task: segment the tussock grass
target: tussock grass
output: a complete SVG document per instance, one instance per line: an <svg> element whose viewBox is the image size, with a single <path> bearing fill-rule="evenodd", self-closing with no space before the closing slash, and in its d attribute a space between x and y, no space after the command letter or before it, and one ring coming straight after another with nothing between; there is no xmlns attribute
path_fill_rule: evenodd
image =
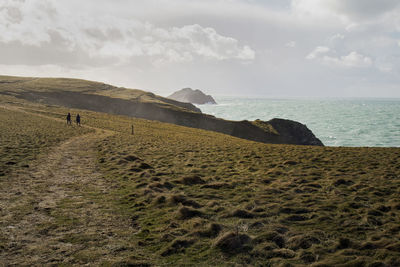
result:
<svg viewBox="0 0 400 267"><path fill-rule="evenodd" d="M145 264L189 265L204 264L220 266L231 266L237 264L259 266L364 266L371 263L392 266L400 265L399 249L400 239L399 229L400 213L400 148L350 148L316 147L262 144L235 138L221 134L157 122L85 111L80 111L83 124L114 131L116 133L98 143L97 166L110 186L107 194L97 194L95 201L111 203L115 212L132 219L131 224L136 231L130 240L139 247L142 257L136 261ZM59 107L30 106L24 104L27 111L59 118L67 110ZM135 135L129 134L132 123L135 127ZM127 259L126 263L132 263L132 259ZM72 236L74 242L79 240Z"/></svg>
<svg viewBox="0 0 400 267"><path fill-rule="evenodd" d="M186 262L216 261L223 265L218 259L219 252L233 262L244 264L264 264L266 260L273 264L290 263L296 265L322 264L335 265L348 261L352 258L341 253L352 248L358 256L368 260L378 257L370 246L355 246L369 241L374 233L385 239L384 229L389 230L400 216L395 208L398 200L399 148L331 148L301 147L285 145L268 145L251 142L213 133L158 123L147 124L143 121L135 120L139 132L133 136L122 134L110 138L100 152L101 157L110 158L100 165L106 169L114 165L111 154L133 154L152 166L152 172L144 171L122 185L125 190L135 192L135 186L155 177L159 179L158 183L171 183L171 187L160 192L151 191L152 199L160 194L166 197L166 204L160 205L147 204L143 207L128 206L125 210L139 215L139 221L145 225L150 219L153 223L148 228L158 242L147 242L147 248L151 251L170 247L171 238L162 241L162 235L170 235L176 238L197 238L196 242L182 251L165 254L160 262L185 258ZM236 233L239 226L238 235L247 235L252 239L241 249L233 249L229 254L214 245L224 234L213 235L201 234L205 225L194 226L190 221L200 217L208 224L221 224L228 233ZM388 244L380 243L373 247L383 252L386 264L395 263L398 258ZM120 180L123 170L109 172L110 179ZM179 215L181 210L197 212L199 208L202 214L183 216ZM135 202L146 203L147 194L136 197ZM396 235L391 237L393 245L400 236ZM177 224L172 228L165 227L172 222ZM258 238L269 233L276 233L264 238ZM346 237L351 245L346 249ZM196 252L201 250L201 258Z"/></svg>
<svg viewBox="0 0 400 267"><path fill-rule="evenodd" d="M251 247L247 245L251 243L251 239L248 235L244 234L240 234L233 232L228 232L216 239L215 246L224 252L230 254L234 254L250 250L252 248Z"/></svg>

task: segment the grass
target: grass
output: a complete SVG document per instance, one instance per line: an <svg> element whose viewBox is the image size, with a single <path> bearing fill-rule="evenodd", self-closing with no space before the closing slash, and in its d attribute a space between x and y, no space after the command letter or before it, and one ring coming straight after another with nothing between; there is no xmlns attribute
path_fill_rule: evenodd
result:
<svg viewBox="0 0 400 267"><path fill-rule="evenodd" d="M25 168L29 168L29 163L35 159L41 154L45 154L49 148L67 139L90 131L90 130L73 126L69 127L64 123L46 118L36 116L18 111L11 111L0 107L0 177L8 175L10 171Z"/></svg>
<svg viewBox="0 0 400 267"><path fill-rule="evenodd" d="M98 82L84 80L82 79L56 78L46 78L24 77L4 76L0 75L0 91L8 92L9 94L14 95L23 92L61 92L59 91L76 92L90 94L100 95L114 98L118 98L127 100L131 100L149 103L162 104L176 110L181 110L176 105L177 101L174 101L175 105L170 105L171 100L166 99L162 97L157 96L150 92L136 89L129 89L121 87L117 87Z"/></svg>
<svg viewBox="0 0 400 267"><path fill-rule="evenodd" d="M125 260L113 261L113 250L104 249L103 254L107 256L104 264L183 265L205 265L228 266L237 264L259 266L365 266L369 264L393 266L400 265L400 203L400 148L354 148L271 145L248 141L216 133L157 122L85 111L71 111L81 113L83 124L116 132L97 144L97 165L108 187L107 194L83 190L83 195L101 206L107 205L116 213L127 219L133 232L129 237ZM37 127L36 116L26 117L15 111L16 128L2 128L2 134L17 144L6 153L20 159L18 142L31 144L38 134L49 134L44 140L56 140L45 144L44 149L78 132L44 133L47 127ZM78 263L89 263L100 255L90 247L90 241L97 238L90 234L76 235L65 236L66 243L85 243L85 249L75 256ZM68 109L24 103L24 109L37 114L60 118ZM74 218L55 212L60 224L69 226L77 222ZM22 129L29 129L27 134L14 137L15 132L22 133ZM26 153L34 155L35 146L29 146ZM74 204L66 203L62 210L72 209ZM135 135L130 134L132 123L135 127ZM3 142L0 149L4 149L7 145ZM45 124L55 123L46 119Z"/></svg>
<svg viewBox="0 0 400 267"><path fill-rule="evenodd" d="M206 261L212 264L222 265L226 262L256 265L286 263L297 265L314 263L336 265L351 261L370 262L378 259L389 265L399 262L398 251L388 249L392 245L400 243L397 224L399 220L399 182L400 150L396 148L323 148L277 145L268 145L246 141L212 133L165 125L159 128L137 122L138 133L134 136L120 134L111 137L100 146L99 163L104 173L108 174L108 178L119 185L114 195L120 199L117 207L129 216L135 216L135 221L141 228L137 241L143 242L149 254L160 253L156 263L173 262L195 264ZM227 249L219 249L219 238L228 232L234 240L248 240L243 244L239 241ZM199 234L212 224L219 224L222 229L220 235L211 237ZM149 165L150 169L139 168L143 162ZM343 240L348 240L348 246L340 246ZM128 157L141 159L133 161L125 160ZM181 201L171 201L179 196Z"/></svg>

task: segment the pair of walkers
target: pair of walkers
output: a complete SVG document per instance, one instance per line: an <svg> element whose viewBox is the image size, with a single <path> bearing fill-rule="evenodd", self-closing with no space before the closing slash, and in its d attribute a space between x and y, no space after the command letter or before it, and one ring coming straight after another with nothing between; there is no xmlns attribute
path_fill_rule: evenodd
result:
<svg viewBox="0 0 400 267"><path fill-rule="evenodd" d="M70 125L72 124L71 119L71 115L69 112L66 118L67 118L67 124ZM80 119L81 121L80 116L78 113L76 116L76 124L80 126Z"/></svg>

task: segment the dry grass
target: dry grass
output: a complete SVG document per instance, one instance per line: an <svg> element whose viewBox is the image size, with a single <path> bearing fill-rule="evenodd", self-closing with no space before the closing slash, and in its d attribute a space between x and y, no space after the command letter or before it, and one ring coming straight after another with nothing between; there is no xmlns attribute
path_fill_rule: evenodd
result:
<svg viewBox="0 0 400 267"><path fill-rule="evenodd" d="M7 175L11 170L15 170L23 168L29 168L29 163L40 155L47 152L49 148L67 139L91 131L85 128L72 126L68 126L64 123L60 121L55 121L47 118L39 117L19 111L11 111L0 107L0 177Z"/></svg>
<svg viewBox="0 0 400 267"><path fill-rule="evenodd" d="M24 77L4 76L0 75L0 91L6 92L12 95L23 92L58 92L62 91L69 92L75 92L99 95L115 98L151 103L162 104L167 106L172 109L180 110L176 105L176 101L173 101L174 104L170 105L171 100L155 95L152 93L137 89L129 89L121 87L117 87L99 82L89 81L81 79L59 78L44 78Z"/></svg>
<svg viewBox="0 0 400 267"><path fill-rule="evenodd" d="M392 266L400 265L399 249L400 244L400 148L347 148L315 147L261 144L211 132L155 122L83 111L79 111L85 124L115 131L115 135L110 136L98 143L97 165L108 186L107 194L93 193L95 203L107 203L112 206L113 212L130 219L131 227L136 231L129 239L141 252L140 257L127 258L122 264L156 264L195 265L199 263L218 266L239 264L258 266L288 264L299 266L364 266L371 263ZM26 106L26 110L59 118L66 110L55 107ZM129 134L132 122L135 126L135 135Z"/></svg>

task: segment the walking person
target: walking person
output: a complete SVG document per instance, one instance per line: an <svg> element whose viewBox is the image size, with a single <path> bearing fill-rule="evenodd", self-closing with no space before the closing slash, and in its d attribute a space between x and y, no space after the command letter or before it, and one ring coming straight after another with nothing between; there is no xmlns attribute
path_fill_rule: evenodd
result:
<svg viewBox="0 0 400 267"><path fill-rule="evenodd" d="M67 120L67 125L71 125L71 115L69 112L66 118Z"/></svg>
<svg viewBox="0 0 400 267"><path fill-rule="evenodd" d="M80 126L80 122L81 118L80 120L80 116L81 115L77 114L76 119L76 124Z"/></svg>

